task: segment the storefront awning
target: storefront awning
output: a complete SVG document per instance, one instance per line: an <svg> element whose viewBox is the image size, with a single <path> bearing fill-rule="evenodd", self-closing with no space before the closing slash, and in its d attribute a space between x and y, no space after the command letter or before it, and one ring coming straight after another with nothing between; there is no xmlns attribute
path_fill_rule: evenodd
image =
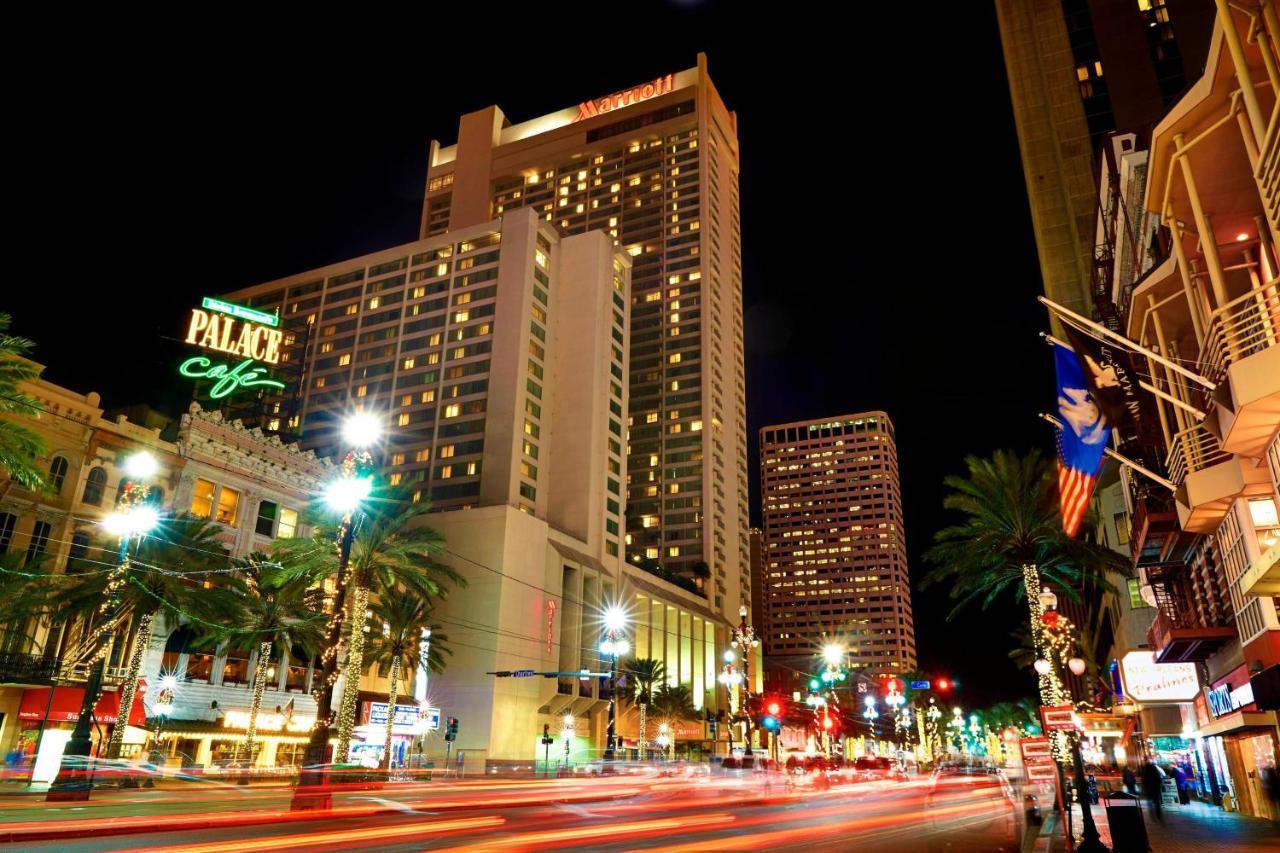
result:
<svg viewBox="0 0 1280 853"><path fill-rule="evenodd" d="M78 687L52 687L53 695L50 703L50 688L33 688L24 690L19 707L19 718L23 720L39 721L45 717L47 707L49 722L76 722L84 699L84 688ZM119 716L120 693L113 691L103 691L95 706L95 717L99 723L114 724ZM146 719L141 693L135 693L128 721L131 726L145 727Z"/></svg>
<svg viewBox="0 0 1280 853"><path fill-rule="evenodd" d="M1202 727L1199 733L1202 737L1217 736L1246 732L1253 729L1262 730L1273 729L1277 724L1277 716L1275 712L1251 712L1238 711L1221 717L1207 725Z"/></svg>

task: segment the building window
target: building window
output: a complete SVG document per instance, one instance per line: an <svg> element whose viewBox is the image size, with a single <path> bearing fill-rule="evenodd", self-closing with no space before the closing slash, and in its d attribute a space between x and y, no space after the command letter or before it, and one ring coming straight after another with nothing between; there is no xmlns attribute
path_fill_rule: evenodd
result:
<svg viewBox="0 0 1280 853"><path fill-rule="evenodd" d="M87 555L90 544L90 538L88 534L84 532L78 532L73 535L69 553L69 559L74 560L84 559Z"/></svg>
<svg viewBox="0 0 1280 853"><path fill-rule="evenodd" d="M68 468L68 463L65 458L60 456L54 458L51 463L49 473L49 484L55 494L60 494Z"/></svg>
<svg viewBox="0 0 1280 853"><path fill-rule="evenodd" d="M277 529L276 536L280 538L292 538L297 535L298 521L298 515L297 511L286 507L281 507L279 511L279 523Z"/></svg>
<svg viewBox="0 0 1280 853"><path fill-rule="evenodd" d="M88 474L82 497L82 502L89 505L97 506L101 505L107 480L106 470L102 467L95 467Z"/></svg>
<svg viewBox="0 0 1280 853"><path fill-rule="evenodd" d="M215 521L230 526L235 526L239 497L239 493L235 490L224 487L219 492Z"/></svg>
<svg viewBox="0 0 1280 853"><path fill-rule="evenodd" d="M51 523L43 521L37 521L34 526L26 556L26 562L30 563L39 558L45 551L51 531Z"/></svg>
<svg viewBox="0 0 1280 853"><path fill-rule="evenodd" d="M261 501L259 505L258 516L255 528L255 532L260 535L269 537L273 535L276 519L278 512L278 505L270 501Z"/></svg>
<svg viewBox="0 0 1280 853"><path fill-rule="evenodd" d="M6 553L11 542L17 518L14 514L8 513L0 513L0 553Z"/></svg>
<svg viewBox="0 0 1280 853"><path fill-rule="evenodd" d="M1148 608L1151 606L1141 595L1140 581L1135 578L1130 578L1127 583L1130 607L1134 610Z"/></svg>
<svg viewBox="0 0 1280 853"><path fill-rule="evenodd" d="M213 500L216 488L213 482L197 478L191 508L191 514L207 519L212 516Z"/></svg>

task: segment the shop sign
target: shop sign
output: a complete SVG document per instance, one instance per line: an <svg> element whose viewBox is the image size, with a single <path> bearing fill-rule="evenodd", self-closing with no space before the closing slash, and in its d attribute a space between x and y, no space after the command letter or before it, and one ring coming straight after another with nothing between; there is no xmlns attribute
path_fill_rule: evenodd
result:
<svg viewBox="0 0 1280 853"><path fill-rule="evenodd" d="M1070 704L1060 706L1042 706L1040 711L1045 731L1068 730L1076 728L1074 709Z"/></svg>
<svg viewBox="0 0 1280 853"><path fill-rule="evenodd" d="M258 731L276 731L307 732L314 726L315 717L295 717L291 715L287 716L279 713L264 713L260 712L257 716L254 727ZM225 712L223 719L224 728L247 729L249 722L249 711L230 710Z"/></svg>
<svg viewBox="0 0 1280 853"><path fill-rule="evenodd" d="M1028 765L1034 764L1053 763L1051 740L1047 737L1039 737L1035 738L1025 738L1021 740L1020 747L1024 763Z"/></svg>
<svg viewBox="0 0 1280 853"><path fill-rule="evenodd" d="M419 708L415 705L406 705L396 704L393 726L415 726L419 719ZM369 707L368 723L385 726L387 721L388 703L382 702L370 702ZM435 720L437 729L439 724L439 710L431 709L436 711Z"/></svg>
<svg viewBox="0 0 1280 853"><path fill-rule="evenodd" d="M1224 716L1254 703L1254 696L1251 682L1246 682L1239 687L1232 690L1229 684L1224 684L1208 692L1207 697L1209 706L1215 718Z"/></svg>
<svg viewBox="0 0 1280 853"><path fill-rule="evenodd" d="M179 374L190 378L212 380L213 384L208 393L212 399L221 399L243 388L263 387L285 389L285 383L268 377L269 367L280 363L284 332L278 328L280 321L275 315L205 296L199 308L192 308L184 342L199 349L203 353L188 358L179 365Z"/></svg>
<svg viewBox="0 0 1280 853"><path fill-rule="evenodd" d="M1127 697L1137 702L1156 703L1190 702L1200 693L1199 680L1194 663L1155 663L1153 651L1131 651L1125 655L1122 661L1122 673Z"/></svg>
<svg viewBox="0 0 1280 853"><path fill-rule="evenodd" d="M574 122L596 117L602 113L609 112L674 91L674 74L668 74L648 83L615 93L601 99L581 102Z"/></svg>
<svg viewBox="0 0 1280 853"><path fill-rule="evenodd" d="M1057 781L1058 777L1058 770L1055 764L1050 763L1048 764L1032 764L1026 765L1025 771L1027 781L1040 782Z"/></svg>

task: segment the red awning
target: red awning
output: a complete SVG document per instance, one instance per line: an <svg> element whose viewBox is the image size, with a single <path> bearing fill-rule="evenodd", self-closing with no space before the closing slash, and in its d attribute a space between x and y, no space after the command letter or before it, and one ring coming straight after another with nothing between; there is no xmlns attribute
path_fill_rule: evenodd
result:
<svg viewBox="0 0 1280 853"><path fill-rule="evenodd" d="M50 688L36 688L24 690L20 703L18 715L20 719L38 721L43 719L48 706L48 720L52 722L75 722L78 718L84 697L84 687L55 687L53 691L53 703L49 703ZM115 691L103 691L95 706L95 715L98 722L105 724L114 724L119 716L119 693ZM136 693L129 716L129 724L138 727L145 726L145 714L141 693Z"/></svg>

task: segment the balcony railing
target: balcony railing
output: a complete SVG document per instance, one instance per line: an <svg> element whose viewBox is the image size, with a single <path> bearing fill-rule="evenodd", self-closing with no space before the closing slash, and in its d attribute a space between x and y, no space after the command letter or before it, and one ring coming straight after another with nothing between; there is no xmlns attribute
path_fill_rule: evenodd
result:
<svg viewBox="0 0 1280 853"><path fill-rule="evenodd" d="M1173 483L1181 485L1188 475L1232 459L1232 455L1223 451L1218 438L1202 425L1196 425L1176 434L1173 438L1166 464L1170 479Z"/></svg>
<svg viewBox="0 0 1280 853"><path fill-rule="evenodd" d="M25 653L6 652L0 654L0 683L13 684L53 684L58 668L58 660Z"/></svg>
<svg viewBox="0 0 1280 853"><path fill-rule="evenodd" d="M1271 114L1259 155L1255 176L1264 204L1268 221L1273 228L1280 228L1280 102L1277 103Z"/></svg>
<svg viewBox="0 0 1280 853"><path fill-rule="evenodd" d="M1280 279L1276 279L1259 288L1253 289L1216 310L1210 316L1201 360L1203 372L1213 381L1221 381L1230 365L1271 347L1280 345Z"/></svg>

